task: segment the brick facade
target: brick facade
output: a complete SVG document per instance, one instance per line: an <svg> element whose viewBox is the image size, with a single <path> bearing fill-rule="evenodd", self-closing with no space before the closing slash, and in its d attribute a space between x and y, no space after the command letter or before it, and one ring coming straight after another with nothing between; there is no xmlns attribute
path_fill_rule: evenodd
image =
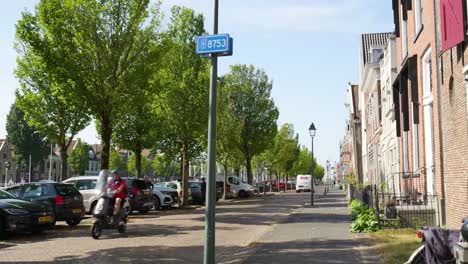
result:
<svg viewBox="0 0 468 264"><path fill-rule="evenodd" d="M468 63L468 51L466 48L466 43L463 43L443 53L440 58L441 66L440 82L442 128L443 134L442 141L444 166L443 167L443 173L445 185L446 221L446 225L451 228L459 228L462 218L468 216L468 123L467 86L465 81L464 68Z"/></svg>
<svg viewBox="0 0 468 264"><path fill-rule="evenodd" d="M440 178L441 165L440 144L440 130L438 125L439 121L437 90L437 69L435 25L435 7L433 1L422 1L424 5L422 16L422 29L417 31L415 16L416 8L414 4L409 8L407 7L406 25L407 39L407 56L403 55L404 25L403 20L405 9L404 5L409 2L399 0L397 5L398 9L398 23L397 23L399 34L396 39L397 55L397 71L402 75L408 75L409 81L405 91L401 92L401 86L399 99L400 101L399 116L401 123L399 130L400 142L401 172L408 173L412 173L421 176L418 180L423 185L418 187L420 192L428 192L429 188L426 177L429 169L435 172L435 194L439 195L442 190ZM423 98L424 94L423 85L424 81L423 76L423 56L429 51L430 53L430 68L431 76L430 81L432 89L432 125L432 129L433 139L431 143L433 150L433 159L434 167L427 166L425 137L428 132L424 125L425 120ZM404 101L402 97L407 95L408 104L404 110ZM407 122L405 127L405 111L407 111ZM405 131L407 134L407 144L405 145ZM417 140L418 147L414 149L415 140ZM414 135L417 128L417 139ZM415 152L418 157L414 160ZM405 147L408 151L405 155ZM407 66L407 74L405 72Z"/></svg>

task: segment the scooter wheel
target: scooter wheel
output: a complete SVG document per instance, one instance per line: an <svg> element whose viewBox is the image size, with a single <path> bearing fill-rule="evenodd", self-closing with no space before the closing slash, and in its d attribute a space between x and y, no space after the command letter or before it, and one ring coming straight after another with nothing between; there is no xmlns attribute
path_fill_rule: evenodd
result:
<svg viewBox="0 0 468 264"><path fill-rule="evenodd" d="M99 239L99 238L101 235L102 231L102 227L98 223L94 223L91 227L91 234L94 239Z"/></svg>
<svg viewBox="0 0 468 264"><path fill-rule="evenodd" d="M126 225L119 225L117 229L118 229L118 232L122 234L123 233L125 233L126 229Z"/></svg>

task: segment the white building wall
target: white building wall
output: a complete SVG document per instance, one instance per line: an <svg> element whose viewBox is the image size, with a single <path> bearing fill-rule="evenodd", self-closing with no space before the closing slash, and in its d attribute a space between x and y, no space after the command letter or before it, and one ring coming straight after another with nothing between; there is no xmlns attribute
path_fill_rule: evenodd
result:
<svg viewBox="0 0 468 264"><path fill-rule="evenodd" d="M391 37L385 50L383 59L380 62L381 81L382 119L382 134L380 142L381 160L383 164L381 164L381 171L387 180L388 191L398 194L399 192L399 160L398 156L399 150L399 140L396 134L396 124L393 100L392 85L397 76L396 71L396 59L395 38Z"/></svg>

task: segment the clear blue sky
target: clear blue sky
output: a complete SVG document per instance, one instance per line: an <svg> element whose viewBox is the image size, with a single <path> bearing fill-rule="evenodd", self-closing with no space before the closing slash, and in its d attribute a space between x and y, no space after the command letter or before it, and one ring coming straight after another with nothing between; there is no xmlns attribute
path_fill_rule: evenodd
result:
<svg viewBox="0 0 468 264"><path fill-rule="evenodd" d="M338 143L344 132L344 101L347 82L358 82L358 58L359 34L373 32L387 32L393 29L391 1L373 0L220 0L220 33L229 33L234 39L234 56L220 59L220 74L226 73L232 64L252 64L265 70L273 80L273 97L280 111L279 124L292 123L299 134L301 144L310 146L309 125L313 121L318 129L315 141L315 151L320 163L328 160L335 161L339 159ZM37 0L2 1L0 15L0 139L5 137L5 128L6 116L14 99L14 92L18 85L13 73L16 62L16 53L13 49L14 37L14 26L24 9L32 10ZM171 5L185 5L205 14L207 31L212 31L212 0L163 0L163 10L167 15ZM100 142L92 124L78 136L90 143Z"/></svg>

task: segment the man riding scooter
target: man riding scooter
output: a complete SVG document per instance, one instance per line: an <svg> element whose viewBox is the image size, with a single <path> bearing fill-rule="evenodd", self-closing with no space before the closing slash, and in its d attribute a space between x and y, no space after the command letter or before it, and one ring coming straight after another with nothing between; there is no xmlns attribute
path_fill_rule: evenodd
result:
<svg viewBox="0 0 468 264"><path fill-rule="evenodd" d="M118 223L121 224L121 219L119 219L120 213L120 211L127 195L127 190L126 181L122 179L119 171L118 170L114 170L113 169L112 174L113 179L109 182L108 186L111 190L115 192L112 197L111 204L111 206L114 205L114 207L112 219L112 224Z"/></svg>

